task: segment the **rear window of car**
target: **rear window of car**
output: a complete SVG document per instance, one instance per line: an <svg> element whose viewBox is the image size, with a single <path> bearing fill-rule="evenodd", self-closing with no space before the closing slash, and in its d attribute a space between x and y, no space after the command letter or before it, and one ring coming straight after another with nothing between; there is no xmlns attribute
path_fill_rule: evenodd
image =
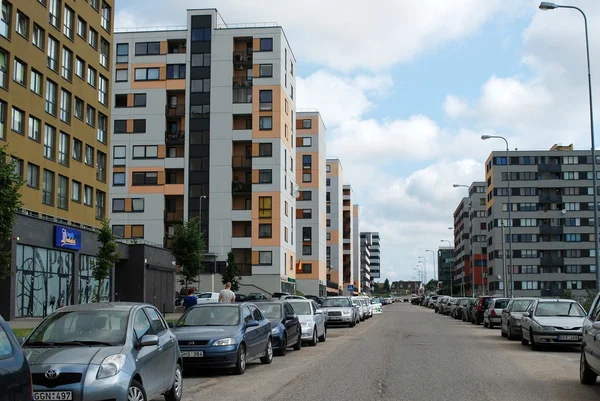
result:
<svg viewBox="0 0 600 401"><path fill-rule="evenodd" d="M0 359L4 359L13 355L13 348L10 340L8 335L2 326L0 326Z"/></svg>
<svg viewBox="0 0 600 401"><path fill-rule="evenodd" d="M510 300L496 300L494 304L494 308L497 309L502 309L506 308Z"/></svg>

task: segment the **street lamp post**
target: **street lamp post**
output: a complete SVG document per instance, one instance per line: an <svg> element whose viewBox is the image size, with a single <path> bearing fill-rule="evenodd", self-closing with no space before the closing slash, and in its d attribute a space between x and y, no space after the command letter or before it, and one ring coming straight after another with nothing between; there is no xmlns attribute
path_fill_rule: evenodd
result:
<svg viewBox="0 0 600 401"><path fill-rule="evenodd" d="M424 278L425 284L427 281L427 265L426 258L421 256L418 258L421 260L423 260L424 264Z"/></svg>
<svg viewBox="0 0 600 401"><path fill-rule="evenodd" d="M577 7L561 5L549 2L541 2L539 8L544 11L560 8L573 9L579 11L583 17L585 30L586 53L588 80L589 113L590 119L591 151L592 160L593 178L594 222L596 273L596 290L600 292L600 239L598 223L599 223L598 214L597 172L594 127L593 111L592 88L591 75L590 60L589 39L587 17L583 10Z"/></svg>
<svg viewBox="0 0 600 401"><path fill-rule="evenodd" d="M472 201L470 201L469 208L469 223L470 231L469 235L470 249L470 257L469 262L470 260L471 274L471 289L472 291L471 296L473 297L475 294L475 269L473 257L474 252L473 251L474 244L472 236L473 228L472 230L473 225L471 223L471 214L473 210L473 206ZM462 187L463 188L467 188L469 197L470 197L470 186L462 184L453 184L453 187L456 188ZM483 286L483 280L482 283Z"/></svg>
<svg viewBox="0 0 600 401"><path fill-rule="evenodd" d="M434 282L436 279L436 269L435 252L432 250L426 250L426 252L430 252L432 253L432 257L434 270L433 276Z"/></svg>
<svg viewBox="0 0 600 401"><path fill-rule="evenodd" d="M450 282L451 280L450 290L451 294L450 295L452 298L453 294L453 277L454 269L453 267L450 276ZM452 249L453 248L451 242L452 241L446 240L442 240L439 242L447 242L449 247L450 248Z"/></svg>
<svg viewBox="0 0 600 401"><path fill-rule="evenodd" d="M481 138L482 140L495 139L501 139L505 142L506 146L507 172L507 191L508 213L508 218L509 242L508 240L509 248L509 257L510 267L509 271L510 283L510 290L509 294L512 299L513 295L514 288L513 277L513 263L512 240L512 225L511 212L512 208L511 199L511 187L510 164L509 145L507 139L502 136L494 135L482 135Z"/></svg>

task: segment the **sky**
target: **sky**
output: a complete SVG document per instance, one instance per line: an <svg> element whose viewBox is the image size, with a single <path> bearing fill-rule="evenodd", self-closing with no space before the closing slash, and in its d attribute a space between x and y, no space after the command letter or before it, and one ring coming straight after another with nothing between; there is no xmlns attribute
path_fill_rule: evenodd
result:
<svg viewBox="0 0 600 401"><path fill-rule="evenodd" d="M539 0L381 0L371 3L355 0L254 0L193 0L117 0L115 22L117 28L185 25L187 8L217 8L226 23L275 22L283 27L297 60L297 108L318 108L327 127L327 156L341 159L346 183L353 185L355 202L360 205L360 231L380 231L382 279L406 280L418 278L415 269L419 256L427 257L427 278L433 278L432 255L425 250L438 248L443 240L452 240L453 212L466 192L466 188L453 188L453 184L470 184L484 179L484 163L491 151L504 149L504 141L480 140L482 134L506 136L512 149L548 149L554 144L573 144L576 149L590 149L590 134L584 25L581 13L571 9L539 11ZM589 24L593 93L600 94L600 0L570 0L566 4L580 7L586 12Z"/></svg>

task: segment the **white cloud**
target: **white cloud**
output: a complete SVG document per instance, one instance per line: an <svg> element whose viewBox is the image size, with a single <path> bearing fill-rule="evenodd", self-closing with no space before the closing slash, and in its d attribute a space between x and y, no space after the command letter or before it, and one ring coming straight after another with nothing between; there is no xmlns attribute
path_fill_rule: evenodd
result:
<svg viewBox="0 0 600 401"><path fill-rule="evenodd" d="M460 118L470 114L471 112L468 105L466 101L457 97L458 96L448 95L445 99L443 106L444 113L451 118Z"/></svg>

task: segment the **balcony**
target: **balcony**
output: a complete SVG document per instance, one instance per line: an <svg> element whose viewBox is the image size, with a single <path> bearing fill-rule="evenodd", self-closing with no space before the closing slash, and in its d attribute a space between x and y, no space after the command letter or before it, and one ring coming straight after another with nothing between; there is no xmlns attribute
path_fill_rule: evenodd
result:
<svg viewBox="0 0 600 401"><path fill-rule="evenodd" d="M183 144L185 141L185 131L165 131L165 140L166 144Z"/></svg>
<svg viewBox="0 0 600 401"><path fill-rule="evenodd" d="M252 88L253 84L253 82L252 78L244 77L233 77L232 82L232 87L235 88Z"/></svg>
<svg viewBox="0 0 600 401"><path fill-rule="evenodd" d="M251 67L253 63L253 56L252 52L246 51L236 51L234 52L233 53L233 63L235 67Z"/></svg>
<svg viewBox="0 0 600 401"><path fill-rule="evenodd" d="M232 156L232 165L233 169L251 169L252 167L252 159L244 156Z"/></svg>
<svg viewBox="0 0 600 401"><path fill-rule="evenodd" d="M244 104L251 104L252 102L252 87L233 87L232 100L233 103Z"/></svg>
<svg viewBox="0 0 600 401"><path fill-rule="evenodd" d="M183 210L179 210L171 211L165 210L164 215L164 221L167 222L179 222L183 221L183 216L184 212Z"/></svg>
<svg viewBox="0 0 600 401"><path fill-rule="evenodd" d="M559 164L542 164L538 165L538 172L544 173L547 172L561 172L561 165Z"/></svg>
<svg viewBox="0 0 600 401"><path fill-rule="evenodd" d="M556 235L563 234L564 231L562 226L554 226L547 224L545 224L539 227L541 236L542 235Z"/></svg>
<svg viewBox="0 0 600 401"><path fill-rule="evenodd" d="M542 193L539 197L540 203L562 203L562 196L557 194Z"/></svg>
<svg viewBox="0 0 600 401"><path fill-rule="evenodd" d="M564 259L565 258L556 256L548 255L550 256L545 256L541 258L540 259L540 265L545 266L563 266L564 264Z"/></svg>
<svg viewBox="0 0 600 401"><path fill-rule="evenodd" d="M328 288L340 289L339 288L339 283L329 280L327 280L326 283Z"/></svg>
<svg viewBox="0 0 600 401"><path fill-rule="evenodd" d="M185 116L185 105L178 105L172 106L168 105L166 106L165 107L165 113L167 117L180 117Z"/></svg>
<svg viewBox="0 0 600 401"><path fill-rule="evenodd" d="M247 183L235 182L236 181L232 182L232 194L237 195L250 195L252 192L252 184Z"/></svg>

